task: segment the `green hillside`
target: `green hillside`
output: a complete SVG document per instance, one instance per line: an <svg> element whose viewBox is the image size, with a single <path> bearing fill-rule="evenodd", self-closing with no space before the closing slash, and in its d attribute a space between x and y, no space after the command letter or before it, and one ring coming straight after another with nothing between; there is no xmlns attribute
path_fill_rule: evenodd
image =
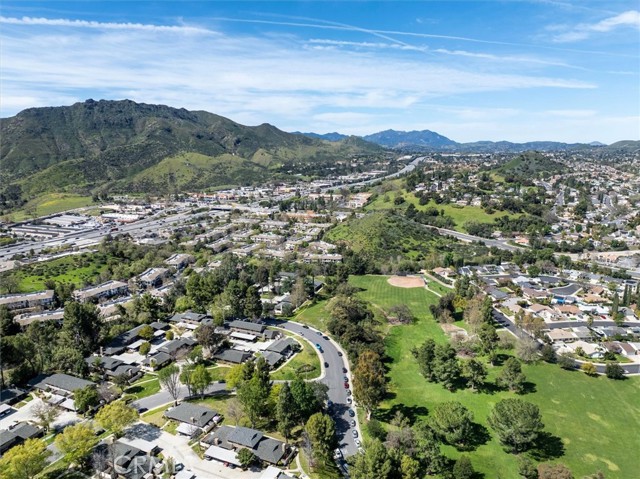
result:
<svg viewBox="0 0 640 479"><path fill-rule="evenodd" d="M269 124L252 127L241 125L221 116L202 111L189 111L161 105L138 104L132 101L87 101L70 106L27 109L13 117L0 120L0 203L4 210L19 207L26 201L48 193L65 193L85 195L103 191L152 192L172 192L176 189L213 187L225 184L246 184L284 174L300 173L309 174L309 165L320 167L357 156L383 154L385 149L358 139L349 138L335 143L284 132Z"/></svg>
<svg viewBox="0 0 640 479"><path fill-rule="evenodd" d="M540 153L536 152L526 152L518 156L494 170L497 173L506 177L518 177L530 179L544 173L551 174L563 172L566 169L564 165L547 157Z"/></svg>

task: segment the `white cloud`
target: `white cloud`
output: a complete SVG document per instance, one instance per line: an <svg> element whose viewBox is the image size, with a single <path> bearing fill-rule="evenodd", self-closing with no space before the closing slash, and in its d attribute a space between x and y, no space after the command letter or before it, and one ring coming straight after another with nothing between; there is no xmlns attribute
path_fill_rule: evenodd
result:
<svg viewBox="0 0 640 479"><path fill-rule="evenodd" d="M193 34L213 34L213 31L199 27L176 25L159 25L135 23L118 23L65 19L54 19L30 17L25 16L20 18L0 16L0 24L28 26L70 27L75 28L83 28L103 30L133 30L163 32L169 32Z"/></svg>
<svg viewBox="0 0 640 479"><path fill-rule="evenodd" d="M586 39L596 33L606 33L611 31L620 27L628 27L640 29L640 11L634 10L630 10L611 17L606 18L596 23L589 24L585 23L579 24L567 31L554 36L553 38L556 43L563 43L574 42ZM563 26L555 26L554 29L561 29Z"/></svg>

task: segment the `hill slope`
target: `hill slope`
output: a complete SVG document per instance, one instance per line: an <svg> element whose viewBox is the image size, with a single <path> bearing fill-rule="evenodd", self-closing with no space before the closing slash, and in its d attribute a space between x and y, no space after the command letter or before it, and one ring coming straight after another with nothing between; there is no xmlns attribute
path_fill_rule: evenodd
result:
<svg viewBox="0 0 640 479"><path fill-rule="evenodd" d="M390 129L362 137L367 141L391 148L401 148L407 146L417 147L440 148L455 147L457 143L435 132L429 130L417 131L408 131L410 132L392 130Z"/></svg>
<svg viewBox="0 0 640 479"><path fill-rule="evenodd" d="M0 147L0 182L4 185L17 184L28 197L47 192L76 190L86 192L118 186L136 191L167 184L166 178L157 182L157 175L196 176L191 173L193 163L173 160L161 166L162 161L186 154L196 153L200 172L219 172L197 177L202 187L224 184L233 179L233 183L263 180L287 163L334 161L355 155L381 153L383 149L375 145L349 139L334 143L287 133L267 124L251 127L241 125L221 116L202 111L190 111L159 105L138 104L132 101L87 101L65 107L31 108L9 118L0 120L2 143ZM186 181L172 181L173 186L192 186Z"/></svg>

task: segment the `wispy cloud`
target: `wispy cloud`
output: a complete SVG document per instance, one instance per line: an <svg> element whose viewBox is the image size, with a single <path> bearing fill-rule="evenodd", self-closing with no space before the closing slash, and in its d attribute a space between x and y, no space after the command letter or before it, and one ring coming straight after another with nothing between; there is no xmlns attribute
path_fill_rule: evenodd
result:
<svg viewBox="0 0 640 479"><path fill-rule="evenodd" d="M77 28L104 30L125 30L142 31L165 32L183 33L192 34L214 34L215 32L205 28L183 25L159 25L135 23L119 23L90 21L60 18L56 19L29 17L20 17L22 18L0 16L0 24L28 26L70 27Z"/></svg>
<svg viewBox="0 0 640 479"><path fill-rule="evenodd" d="M622 27L630 27L636 29L640 29L640 11L635 10L631 10L604 19L595 23L582 23L575 26L566 31L554 36L553 40L558 43L565 43L574 42L586 39L597 33L606 33Z"/></svg>

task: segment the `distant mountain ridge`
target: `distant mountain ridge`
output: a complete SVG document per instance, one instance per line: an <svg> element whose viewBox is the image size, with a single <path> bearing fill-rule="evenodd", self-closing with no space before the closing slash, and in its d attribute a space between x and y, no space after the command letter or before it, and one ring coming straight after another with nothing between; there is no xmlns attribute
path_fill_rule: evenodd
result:
<svg viewBox="0 0 640 479"><path fill-rule="evenodd" d="M0 200L9 187L13 187L10 196L15 197L17 188L24 199L50 192L71 192L85 195L102 191L114 191L166 193L225 185L251 184L298 171L303 165L330 163L351 157L385 152L384 148L352 136L338 142L330 142L287 133L269 124L245 126L216 114L129 101L88 100L69 106L26 109L13 117L0 119Z"/></svg>
<svg viewBox="0 0 640 479"><path fill-rule="evenodd" d="M443 152L483 153L519 153L532 150L541 151L565 151L585 149L602 148L606 150L613 147L620 151L628 151L633 152L640 150L640 141L622 141L608 146L600 142L596 141L589 143L568 143L549 141L537 141L521 143L517 143L506 141L483 141L459 143L431 130L413 131L399 131L390 129L361 137L365 140L389 148L404 150ZM347 136L336 132L324 134L295 132L311 138L319 138L330 141L338 141Z"/></svg>

